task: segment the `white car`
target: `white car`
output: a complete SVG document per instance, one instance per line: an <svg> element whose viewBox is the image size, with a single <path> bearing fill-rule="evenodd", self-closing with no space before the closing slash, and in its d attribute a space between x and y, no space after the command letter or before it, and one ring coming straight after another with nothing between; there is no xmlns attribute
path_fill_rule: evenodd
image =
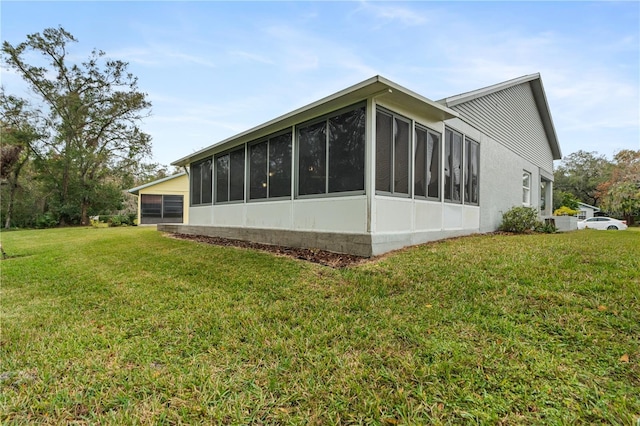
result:
<svg viewBox="0 0 640 426"><path fill-rule="evenodd" d="M613 218L605 217L593 217L588 219L577 222L578 229L583 229L590 228L588 229L609 230L624 230L628 228L625 222Z"/></svg>

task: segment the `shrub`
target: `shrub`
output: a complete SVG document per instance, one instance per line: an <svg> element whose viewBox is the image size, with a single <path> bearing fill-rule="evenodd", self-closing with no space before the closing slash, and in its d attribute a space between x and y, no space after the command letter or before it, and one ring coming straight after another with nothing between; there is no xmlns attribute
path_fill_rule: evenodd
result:
<svg viewBox="0 0 640 426"><path fill-rule="evenodd" d="M35 227L39 229L47 228L51 228L57 226L58 222L54 215L50 213L45 213L45 214L37 216L35 222Z"/></svg>
<svg viewBox="0 0 640 426"><path fill-rule="evenodd" d="M537 210L529 207L518 206L512 208L503 214L500 230L508 232L521 233L533 230L539 224Z"/></svg>
<svg viewBox="0 0 640 426"><path fill-rule="evenodd" d="M563 206L555 210L553 214L555 216L573 216L578 215L579 211L563 205Z"/></svg>
<svg viewBox="0 0 640 426"><path fill-rule="evenodd" d="M534 228L536 232L545 233L553 233L557 232L557 229L554 222L552 220L548 219L543 222L539 221Z"/></svg>

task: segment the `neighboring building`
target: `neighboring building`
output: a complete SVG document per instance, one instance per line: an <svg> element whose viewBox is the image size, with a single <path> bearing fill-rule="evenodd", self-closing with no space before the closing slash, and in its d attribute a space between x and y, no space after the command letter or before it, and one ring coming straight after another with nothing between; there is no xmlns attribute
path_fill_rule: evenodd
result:
<svg viewBox="0 0 640 426"><path fill-rule="evenodd" d="M189 178L187 173L184 172L164 178L130 189L129 192L138 196L138 224L183 223L188 223L189 213Z"/></svg>
<svg viewBox="0 0 640 426"><path fill-rule="evenodd" d="M540 76L534 74L435 102L379 76L367 80L299 109L180 159L172 164L190 168L190 203L188 225L158 225L159 230L242 239L271 244L317 248L366 256L377 255L397 248L454 236L493 231L499 226L503 212L518 204L539 208L542 216L551 215L553 160L562 158Z"/></svg>
<svg viewBox="0 0 640 426"><path fill-rule="evenodd" d="M579 212L577 216L578 220L584 220L593 217L598 213L600 212L600 208L584 203L580 202L578 204L578 210Z"/></svg>

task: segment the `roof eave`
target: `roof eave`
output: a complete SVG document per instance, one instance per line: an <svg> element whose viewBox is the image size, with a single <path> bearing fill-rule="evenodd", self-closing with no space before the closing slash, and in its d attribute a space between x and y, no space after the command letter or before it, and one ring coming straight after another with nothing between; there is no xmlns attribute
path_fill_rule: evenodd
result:
<svg viewBox="0 0 640 426"><path fill-rule="evenodd" d="M128 192L134 194L134 195L138 195L139 191L148 187L164 182L183 176L187 174L186 172L181 172L176 174L152 181L134 188L129 189Z"/></svg>
<svg viewBox="0 0 640 426"><path fill-rule="evenodd" d="M185 166L194 161L204 157L208 152L225 146L244 138L259 137L263 133L277 130L278 125L289 121L296 122L298 118L302 121L309 120L315 111L322 116L322 110L331 105L338 107L342 103L356 103L381 94L397 96L405 96L415 100L431 109L438 112L443 119L453 118L460 116L457 112L434 101L428 99L416 93L378 75L307 105L216 143L170 163L176 166Z"/></svg>

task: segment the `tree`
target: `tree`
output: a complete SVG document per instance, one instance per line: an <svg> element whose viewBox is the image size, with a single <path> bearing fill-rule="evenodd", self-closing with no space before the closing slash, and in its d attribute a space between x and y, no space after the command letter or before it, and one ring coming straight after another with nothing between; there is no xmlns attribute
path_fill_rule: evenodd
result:
<svg viewBox="0 0 640 426"><path fill-rule="evenodd" d="M150 104L146 95L138 90L136 77L127 71L128 64L122 61L107 59L104 52L94 49L87 60L79 64L70 62L68 51L70 43L78 41L69 33L61 27L45 29L42 33L27 35L27 41L14 46L5 41L1 47L5 64L25 80L40 103L43 113L42 117L50 134L34 153L37 168L46 187L53 194L50 207L58 216L60 224L70 223L79 219L81 224L88 224L89 212L105 206L98 206L114 192L107 183L112 170L135 163L150 154L150 136L140 130L139 125L142 119L149 115ZM39 56L41 60L36 66L26 61Z"/></svg>
<svg viewBox="0 0 640 426"><path fill-rule="evenodd" d="M623 150L614 155L614 161L613 168L610 179L599 185L598 190L602 200L601 207L605 210L612 214L623 216L629 225L633 224L635 215L640 215L640 150L636 151L630 150Z"/></svg>
<svg viewBox="0 0 640 426"><path fill-rule="evenodd" d="M8 185L8 194L3 199L3 210L5 217L5 228L9 229L12 222L16 197L20 184L21 173L30 159L36 142L42 139L45 135L38 132L36 118L25 100L12 96L7 96L4 91L0 89L0 179L3 185Z"/></svg>
<svg viewBox="0 0 640 426"><path fill-rule="evenodd" d="M572 194L577 200L590 205L598 206L600 201L600 194L597 187L608 179L611 173L611 163L603 156L598 156L596 152L587 152L580 150L563 158L562 163L556 170L554 174L554 199L560 200L568 193Z"/></svg>
<svg viewBox="0 0 640 426"><path fill-rule="evenodd" d="M554 211L562 207L566 207L572 210L578 210L580 200L577 199L573 193L554 189L553 208Z"/></svg>

